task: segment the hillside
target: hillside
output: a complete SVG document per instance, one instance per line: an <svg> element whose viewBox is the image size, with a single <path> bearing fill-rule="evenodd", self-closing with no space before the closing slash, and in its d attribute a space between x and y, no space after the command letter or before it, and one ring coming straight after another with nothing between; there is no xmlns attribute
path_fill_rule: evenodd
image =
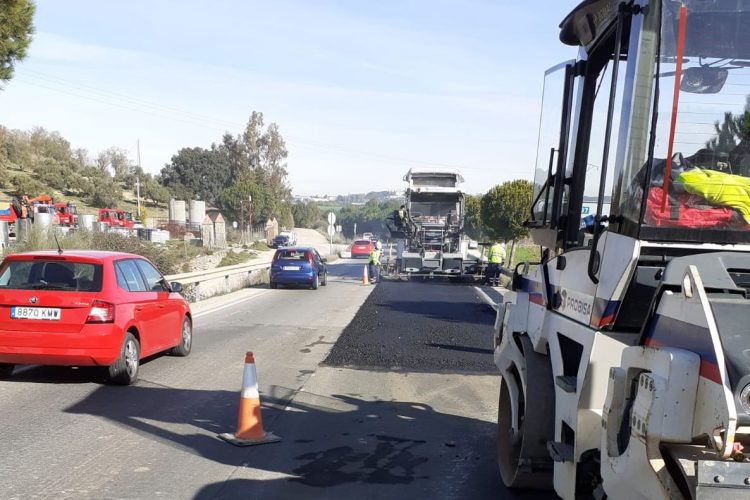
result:
<svg viewBox="0 0 750 500"><path fill-rule="evenodd" d="M87 201L90 195L82 190L75 193L71 190L64 192L49 185L42 179L36 178L42 188L39 192L30 193L34 196L44 193L52 196L55 201L69 201L76 204L79 214L97 214L98 208L105 208L101 206L95 206ZM137 201L135 193L130 190L122 189L122 198L115 206L106 208L117 208L136 213L137 209ZM168 214L167 206L163 204L154 204L150 199L147 203L141 196L141 204L145 206L148 217L166 218ZM10 202L18 189L12 179L0 186L0 202ZM6 169L11 179L22 178L28 180L33 179L32 173L26 172L19 169L10 168Z"/></svg>
<svg viewBox="0 0 750 500"><path fill-rule="evenodd" d="M149 194L149 203L145 205L149 216L156 217L166 216L166 205L169 195L163 188L154 189L155 182L151 176L130 162L126 151L114 147L100 152L92 159L85 149L73 149L68 141L56 132L51 132L39 127L29 131L13 130L0 126L0 201L10 201L18 192L33 197L46 193L58 201L70 201L76 203L80 214L96 213L98 208L118 208L134 212L138 210L133 190L137 176L145 188L141 188L142 202L145 198L144 193Z"/></svg>

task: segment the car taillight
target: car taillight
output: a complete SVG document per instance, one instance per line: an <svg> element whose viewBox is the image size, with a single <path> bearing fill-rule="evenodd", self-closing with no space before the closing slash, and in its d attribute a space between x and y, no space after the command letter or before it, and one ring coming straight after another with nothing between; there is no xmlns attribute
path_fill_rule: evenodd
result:
<svg viewBox="0 0 750 500"><path fill-rule="evenodd" d="M312 252L307 252L307 259L310 264L314 263L313 262Z"/></svg>
<svg viewBox="0 0 750 500"><path fill-rule="evenodd" d="M86 323L110 323L114 321L114 304L98 300L94 300L90 310L86 319Z"/></svg>

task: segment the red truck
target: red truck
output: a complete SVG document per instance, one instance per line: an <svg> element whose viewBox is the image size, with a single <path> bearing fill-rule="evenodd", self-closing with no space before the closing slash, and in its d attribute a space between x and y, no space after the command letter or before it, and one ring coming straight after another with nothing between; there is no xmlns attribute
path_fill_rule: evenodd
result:
<svg viewBox="0 0 750 500"><path fill-rule="evenodd" d="M11 203L5 202L0 202L0 221L7 222L9 226L9 231L11 235L15 235L15 223L17 219L17 214L15 209Z"/></svg>
<svg viewBox="0 0 750 500"><path fill-rule="evenodd" d="M70 202L59 202L54 204L55 209L59 218L60 225L69 227L73 227L77 226L77 220L78 218L76 205Z"/></svg>
<svg viewBox="0 0 750 500"><path fill-rule="evenodd" d="M123 228L132 230L134 226L134 221L131 213L118 209L110 209L107 208L103 209L99 209L99 216L98 220L101 222L106 222L110 227ZM127 214L131 214L128 219Z"/></svg>

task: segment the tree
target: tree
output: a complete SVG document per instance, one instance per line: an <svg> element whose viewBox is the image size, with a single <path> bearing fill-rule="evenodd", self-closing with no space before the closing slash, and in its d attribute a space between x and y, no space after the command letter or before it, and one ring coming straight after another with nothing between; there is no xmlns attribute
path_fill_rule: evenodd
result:
<svg viewBox="0 0 750 500"><path fill-rule="evenodd" d="M109 157L104 150L97 155L96 162L96 166L101 176L107 177L110 175L109 170Z"/></svg>
<svg viewBox="0 0 750 500"><path fill-rule="evenodd" d="M46 187L37 179L24 175L16 175L12 178L12 182L15 188L16 192L27 195L30 197L35 197L45 193Z"/></svg>
<svg viewBox="0 0 750 500"><path fill-rule="evenodd" d="M168 202L170 194L168 190L151 177L147 176L142 179L140 191L145 200L151 200L154 205Z"/></svg>
<svg viewBox="0 0 750 500"><path fill-rule="evenodd" d="M245 168L255 169L261 166L261 162L262 152L264 148L264 137L263 130L264 120L262 112L252 111L251 116L242 137L242 141L248 160L243 166Z"/></svg>
<svg viewBox="0 0 750 500"><path fill-rule="evenodd" d="M321 218L320 210L317 204L313 201L309 202L301 202L293 204L291 208L295 227L314 228Z"/></svg>
<svg viewBox="0 0 750 500"><path fill-rule="evenodd" d="M0 156L0 188L5 188L9 186L10 179L10 175L6 164L7 160Z"/></svg>
<svg viewBox="0 0 750 500"><path fill-rule="evenodd" d="M480 204L480 214L486 234L493 240L504 240L509 241L528 235L528 229L523 224L528 218L531 203L532 191L532 183L526 180L515 180L506 182L490 189L482 198Z"/></svg>
<svg viewBox="0 0 750 500"><path fill-rule="evenodd" d="M254 224L262 222L274 217L279 218L280 214L276 203L271 198L263 178L258 178L253 171L245 174L230 186L222 191L218 200L218 204L222 212L231 220L239 221L241 213L244 209L247 209L248 197L252 195L252 216Z"/></svg>
<svg viewBox="0 0 750 500"><path fill-rule="evenodd" d="M288 200L291 194L291 190L288 185L286 180L288 175L286 161L288 153L284 139L281 135L277 124L271 123L263 137L262 144L263 148L262 153L262 166L266 171L269 177L269 182L270 188L274 196L281 200Z"/></svg>
<svg viewBox="0 0 750 500"><path fill-rule="evenodd" d="M70 169L72 162L72 151L69 142L56 131L49 131L41 127L34 127L26 137L34 159L33 163L35 167L40 164L49 164L50 162L62 165Z"/></svg>
<svg viewBox="0 0 750 500"><path fill-rule="evenodd" d="M107 208L115 207L122 198L122 193L119 187L107 179L101 178L95 178L92 183L91 190L88 197L89 204L101 208Z"/></svg>
<svg viewBox="0 0 750 500"><path fill-rule="evenodd" d="M35 7L31 0L3 0L0 4L0 88L12 78L16 62L24 59L34 31L33 22Z"/></svg>
<svg viewBox="0 0 750 500"><path fill-rule="evenodd" d="M115 147L111 147L97 154L96 165L102 175L106 176L110 175L110 171L116 181L123 181L129 173L130 169L127 150Z"/></svg>
<svg viewBox="0 0 750 500"><path fill-rule="evenodd" d="M172 157L170 164L165 166L161 172L161 183L174 194L183 187L192 197L197 197L210 203L216 203L222 190L231 183L231 167L230 158L214 144L210 149L198 148L184 148Z"/></svg>
<svg viewBox="0 0 750 500"><path fill-rule="evenodd" d="M714 169L718 162L728 162L731 167L731 173L746 176L750 175L750 94L746 99L744 113L734 114L725 111L723 122L715 121L714 126L716 135L706 142L706 147L686 159L696 166L709 166Z"/></svg>
<svg viewBox="0 0 750 500"><path fill-rule="evenodd" d="M280 205L279 210L278 222L280 227L284 228L291 229L295 227L295 222L293 217L291 203L285 202Z"/></svg>
<svg viewBox="0 0 750 500"><path fill-rule="evenodd" d="M160 182L174 198L187 199L196 196L219 206L230 219L239 220L240 202L244 203L248 196L253 196L252 211L254 221L258 221L282 217L291 225L293 218L286 160L288 154L285 142L277 125L272 122L264 132L264 118L262 113L253 111L242 134L235 136L228 132L223 135L220 143L211 145L210 149L196 148L182 148L161 171Z"/></svg>
<svg viewBox="0 0 750 500"><path fill-rule="evenodd" d="M110 147L106 151L109 157L109 162L113 172L116 181L122 181L129 172L130 168L127 151L114 147Z"/></svg>
<svg viewBox="0 0 750 500"><path fill-rule="evenodd" d="M485 231L482 221L481 212L481 204L482 196L467 195L465 198L465 222L464 226L466 234L472 239L479 240L484 237Z"/></svg>

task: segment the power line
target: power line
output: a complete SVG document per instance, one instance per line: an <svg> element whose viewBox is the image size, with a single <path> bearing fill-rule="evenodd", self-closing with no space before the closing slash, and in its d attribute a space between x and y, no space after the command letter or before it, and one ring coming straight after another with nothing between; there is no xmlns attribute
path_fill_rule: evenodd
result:
<svg viewBox="0 0 750 500"><path fill-rule="evenodd" d="M236 129L243 129L245 125L160 104L131 96L97 88L92 86L46 74L35 70L25 69L23 73L29 73L32 77L40 79L42 83L24 78L22 72L17 75L16 80L26 84L134 112L142 113L183 123L200 126L212 130L219 130L219 127L229 127ZM464 170L487 170L482 168L405 158L362 151L351 150L337 146L298 140L293 137L287 136L285 142L296 147L353 158L363 159L375 162L392 164L396 162L406 164L457 169ZM226 128L221 131L226 132Z"/></svg>
<svg viewBox="0 0 750 500"><path fill-rule="evenodd" d="M128 95L110 91L98 89L89 85L68 80L33 70L25 70L30 73L35 77L44 80L48 83L72 87L76 90L84 92L90 92L101 97L130 104L177 115L192 119L211 122L234 128L243 126L236 122L219 119L215 117L204 115L149 101Z"/></svg>

